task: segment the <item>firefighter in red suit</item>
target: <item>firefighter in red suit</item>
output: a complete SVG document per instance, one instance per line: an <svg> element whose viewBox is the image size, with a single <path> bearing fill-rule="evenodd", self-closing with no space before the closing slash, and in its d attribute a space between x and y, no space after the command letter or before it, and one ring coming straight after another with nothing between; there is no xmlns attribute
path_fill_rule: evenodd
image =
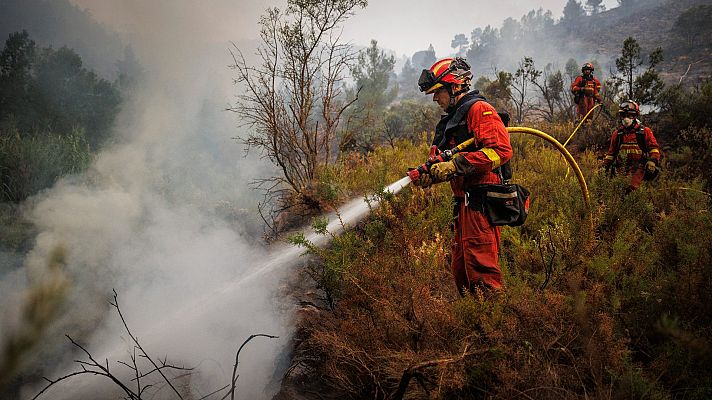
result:
<svg viewBox="0 0 712 400"><path fill-rule="evenodd" d="M631 177L627 190L628 193L638 188L644 180L651 180L658 176L660 156L659 145L650 128L643 125L640 120L640 109L638 103L628 100L620 104L618 113L621 125L613 132L604 164L606 171L612 174L617 171Z"/></svg>
<svg viewBox="0 0 712 400"><path fill-rule="evenodd" d="M447 58L438 61L429 69L423 71L418 83L421 91L433 95L433 99L445 112L436 127L434 143L441 149L450 149L474 136L476 142L466 148L450 161L437 163L432 166L429 174L424 174L415 182L416 186L427 187L434 183L449 181L455 198L454 214L454 240L452 245L451 264L455 282L461 295L478 290L500 290L503 286L503 278L498 261L500 233L499 227L491 225L480 206L468 201L470 194L480 184L501 183L500 166L508 162L512 155L509 135L503 122L494 107L485 101L477 90L469 92L472 74L466 60L459 58Z"/></svg>
<svg viewBox="0 0 712 400"><path fill-rule="evenodd" d="M574 100L577 105L577 114L579 120L583 119L590 110L594 107L596 102L601 102L601 98L600 93L601 85L598 79L593 74L594 68L591 63L587 63L582 66L582 75L578 76L572 84L571 86L571 90L574 95Z"/></svg>

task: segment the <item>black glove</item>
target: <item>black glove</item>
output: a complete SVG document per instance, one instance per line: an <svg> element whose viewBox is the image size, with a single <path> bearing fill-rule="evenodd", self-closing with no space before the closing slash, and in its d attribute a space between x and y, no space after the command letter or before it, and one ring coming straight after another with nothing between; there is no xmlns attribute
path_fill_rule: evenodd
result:
<svg viewBox="0 0 712 400"><path fill-rule="evenodd" d="M610 173L611 172L613 167L613 163L612 162L610 163L604 163L604 169L606 173Z"/></svg>

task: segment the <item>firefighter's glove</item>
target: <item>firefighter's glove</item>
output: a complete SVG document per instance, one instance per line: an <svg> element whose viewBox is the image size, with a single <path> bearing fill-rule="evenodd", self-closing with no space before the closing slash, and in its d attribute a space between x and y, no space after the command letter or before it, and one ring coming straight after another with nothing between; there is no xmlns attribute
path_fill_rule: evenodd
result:
<svg viewBox="0 0 712 400"><path fill-rule="evenodd" d="M413 182L414 185L419 187L426 188L432 185L433 181L432 177L428 174L423 173L425 174L420 174L419 178Z"/></svg>
<svg viewBox="0 0 712 400"><path fill-rule="evenodd" d="M605 160L603 163L603 167L606 173L609 173L611 170L613 166L613 163L608 161L609 160Z"/></svg>
<svg viewBox="0 0 712 400"><path fill-rule="evenodd" d="M455 165L453 161L446 161L433 164L430 168L430 173L435 180L440 181L447 181L451 179L454 175L456 171Z"/></svg>
<svg viewBox="0 0 712 400"><path fill-rule="evenodd" d="M647 161L646 165L646 169L651 172L654 172L656 168L656 166L655 162L651 161Z"/></svg>

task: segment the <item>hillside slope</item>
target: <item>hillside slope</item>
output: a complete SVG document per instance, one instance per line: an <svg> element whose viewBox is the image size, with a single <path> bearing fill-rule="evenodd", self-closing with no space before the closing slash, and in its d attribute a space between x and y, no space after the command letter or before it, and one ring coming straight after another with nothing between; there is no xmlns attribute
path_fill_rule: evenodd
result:
<svg viewBox="0 0 712 400"><path fill-rule="evenodd" d="M632 12L618 7L587 18L585 30L591 33L585 36L592 40L580 42L593 54L599 54L604 58L615 59L620 53L623 42L627 37L632 36L638 41L645 54L659 46L663 48L664 60L659 67L663 79L668 83L676 83L687 70L689 65L694 62L685 79L689 82L695 82L702 77L712 76L712 44L707 40L698 40L694 48L688 48L681 37L671 32L678 16L691 7L699 5L712 5L710 0L659 1L643 2Z"/></svg>

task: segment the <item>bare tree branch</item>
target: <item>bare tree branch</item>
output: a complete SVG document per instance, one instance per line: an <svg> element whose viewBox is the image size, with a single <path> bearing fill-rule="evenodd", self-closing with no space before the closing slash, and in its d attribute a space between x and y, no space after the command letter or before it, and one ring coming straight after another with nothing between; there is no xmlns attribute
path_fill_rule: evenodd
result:
<svg viewBox="0 0 712 400"><path fill-rule="evenodd" d="M423 375L421 371L426 368L441 365L445 365L461 361L470 356L487 353L490 349L482 349L471 351L469 351L469 344L465 349L462 354L456 357L451 357L425 361L412 365L405 369L401 378L398 388L391 397L394 400L401 400L405 394L409 383L412 378L416 378L423 388L424 386L425 388L423 380L422 382Z"/></svg>
<svg viewBox="0 0 712 400"><path fill-rule="evenodd" d="M235 83L245 85L235 105L227 109L241 115L244 125L252 129L241 142L249 148L257 148L279 168L280 176L267 178L280 185L265 188L265 199L272 201L286 201L285 195L292 201L302 198L320 168L330 161L332 147L343 111L354 102L344 101L340 86L346 72L356 57L350 44L341 43L337 27L345 21L356 7L365 7L366 0L343 0L335 2L292 1L283 12L276 8L268 9L260 21L261 29L260 34L261 44L256 53L260 60L257 65L249 65L239 48L233 43L230 51L234 63L230 66L236 73ZM288 190L275 195L276 188L286 187Z"/></svg>
<svg viewBox="0 0 712 400"><path fill-rule="evenodd" d="M235 358L235 362L232 374L231 383L231 390L225 395L220 399L223 400L229 395L230 395L231 400L234 400L234 395L236 386L236 382L238 377L237 373L237 369L239 362L239 357L240 353L247 343L253 339L257 337L265 337L273 339L278 338L278 336L269 335L267 334L251 334L242 344L239 348L236 354Z"/></svg>
<svg viewBox="0 0 712 400"><path fill-rule="evenodd" d="M162 376L165 381L171 388L175 393L181 400L183 399L182 395L177 390L163 372L143 348L136 338L131 332L120 309L118 302L118 297L117 293L115 289L113 289L114 297L114 301L109 303L114 307L115 307L126 330L128 334L134 342L136 346L141 352L144 357L152 364L157 372ZM163 367L167 366L164 362ZM108 359L107 364L108 366Z"/></svg>
<svg viewBox="0 0 712 400"><path fill-rule="evenodd" d="M103 376L108 378L114 382L118 386L129 396L129 399L140 399L139 395L131 390L109 371L108 363L104 366L96 361L88 350L72 339L69 335L65 335L75 347L80 349L84 352L91 362L92 363L78 360L74 360L81 365L83 371L77 371L63 376L55 380L52 380L46 377L42 377L49 383L40 392L33 397L33 400L38 398L47 390L54 385L60 382L75 376L87 374ZM86 366L98 369L87 369Z"/></svg>

